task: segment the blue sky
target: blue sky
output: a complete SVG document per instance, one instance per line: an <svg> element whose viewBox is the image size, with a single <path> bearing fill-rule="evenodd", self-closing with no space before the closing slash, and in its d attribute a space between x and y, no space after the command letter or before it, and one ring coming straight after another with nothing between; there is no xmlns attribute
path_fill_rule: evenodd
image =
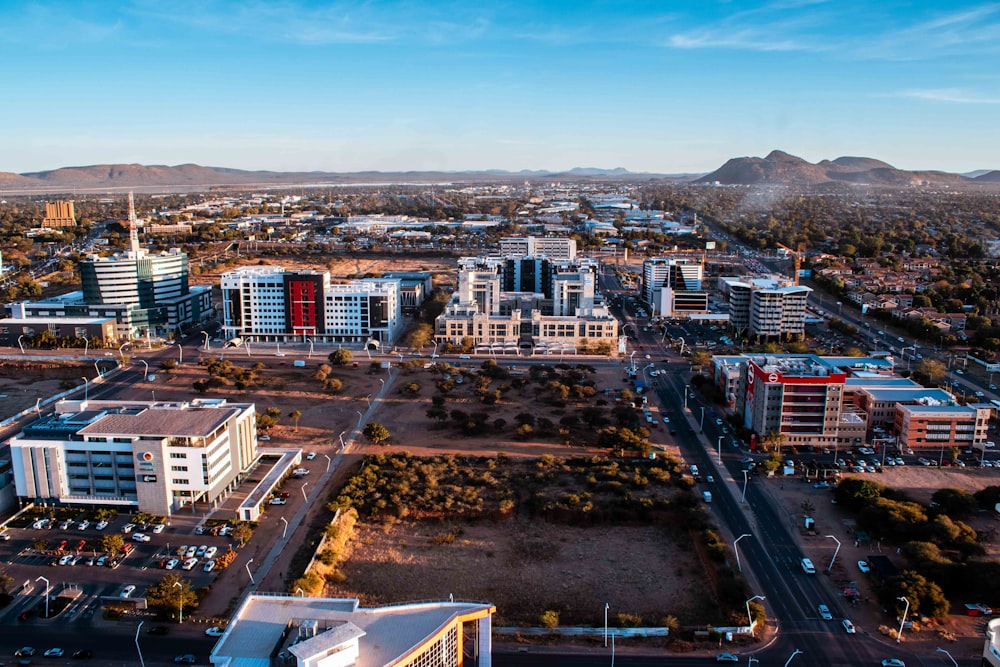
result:
<svg viewBox="0 0 1000 667"><path fill-rule="evenodd" d="M24 172L73 165L130 162L149 164L193 163L249 169L354 171L359 170L567 169L575 166L624 167L634 171L681 172L710 171L732 156L764 155L776 147L812 161L846 155L877 157L902 168L959 171L1000 167L1000 2L861 0L776 0L771 2L586 0L465 2L406 1L318 2L303 0L122 0L118 2L0 2L0 171Z"/></svg>

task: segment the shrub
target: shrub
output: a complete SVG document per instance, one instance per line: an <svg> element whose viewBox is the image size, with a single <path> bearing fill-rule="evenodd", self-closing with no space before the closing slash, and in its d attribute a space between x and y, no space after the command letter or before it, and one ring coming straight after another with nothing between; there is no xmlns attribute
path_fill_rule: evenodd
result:
<svg viewBox="0 0 1000 667"><path fill-rule="evenodd" d="M559 623L559 612L552 610L546 610L540 615L539 622L542 627L548 629L554 629L558 627Z"/></svg>

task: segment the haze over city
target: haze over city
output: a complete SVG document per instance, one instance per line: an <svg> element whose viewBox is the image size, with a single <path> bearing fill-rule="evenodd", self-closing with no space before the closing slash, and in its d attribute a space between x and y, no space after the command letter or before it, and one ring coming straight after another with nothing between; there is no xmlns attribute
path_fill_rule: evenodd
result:
<svg viewBox="0 0 1000 667"><path fill-rule="evenodd" d="M666 173L711 171L734 155L764 155L777 147L813 161L844 155L869 155L905 169L937 169L959 172L996 168L1000 145L994 122L1000 95L994 64L1000 45L1000 4L976 2L830 2L803 0L764 2L603 3L515 2L489 6L466 3L201 2L179 11L174 3L150 0L83 6L71 2L9 3L0 10L0 56L17 66L5 68L4 171L22 172L98 163L199 164L248 169L352 171L369 170L565 169L588 166Z"/></svg>

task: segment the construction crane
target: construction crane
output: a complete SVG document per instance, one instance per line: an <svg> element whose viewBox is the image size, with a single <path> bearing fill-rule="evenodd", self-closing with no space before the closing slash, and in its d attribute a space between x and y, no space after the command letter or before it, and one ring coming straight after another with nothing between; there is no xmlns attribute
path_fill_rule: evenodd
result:
<svg viewBox="0 0 1000 667"><path fill-rule="evenodd" d="M795 285L799 285L799 274L801 266L801 255L805 247L805 243L798 243L798 250L794 250L783 244L776 242L776 245L780 248L784 249L788 254L792 255L794 261L793 280Z"/></svg>

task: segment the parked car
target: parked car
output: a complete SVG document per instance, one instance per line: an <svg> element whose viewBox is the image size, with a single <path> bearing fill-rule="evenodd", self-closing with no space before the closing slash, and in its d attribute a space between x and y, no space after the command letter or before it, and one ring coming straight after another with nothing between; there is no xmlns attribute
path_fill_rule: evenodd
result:
<svg viewBox="0 0 1000 667"><path fill-rule="evenodd" d="M205 572L212 572L215 568L216 564L216 560L208 560L203 568Z"/></svg>
<svg viewBox="0 0 1000 667"><path fill-rule="evenodd" d="M727 652L725 653L720 653L716 655L716 662L719 663L728 663L726 662L738 663L739 659L736 655Z"/></svg>
<svg viewBox="0 0 1000 667"><path fill-rule="evenodd" d="M209 546L204 553L204 557L208 559L213 559L219 548L215 546Z"/></svg>
<svg viewBox="0 0 1000 667"><path fill-rule="evenodd" d="M88 520L84 520L80 522L79 522L78 526L77 526L79 530L84 530L90 527L90 523Z"/></svg>
<svg viewBox="0 0 1000 667"><path fill-rule="evenodd" d="M151 537L144 533L136 533L132 535L132 540L138 542L147 542L151 541Z"/></svg>
<svg viewBox="0 0 1000 667"><path fill-rule="evenodd" d="M850 620L845 618L842 622L843 627L848 634L856 634L856 628Z"/></svg>
<svg viewBox="0 0 1000 667"><path fill-rule="evenodd" d="M177 559L169 559L165 565L165 569L171 570L175 569L181 562Z"/></svg>
<svg viewBox="0 0 1000 667"><path fill-rule="evenodd" d="M165 524L156 524L156 525L152 527L152 533L157 534L163 533L165 529Z"/></svg>
<svg viewBox="0 0 1000 667"><path fill-rule="evenodd" d="M120 598L129 598L136 589L136 585L128 585L123 588L120 594Z"/></svg>
<svg viewBox="0 0 1000 667"><path fill-rule="evenodd" d="M12 538L11 537L9 533L3 532L4 533L0 533L0 541L8 541Z"/></svg>
<svg viewBox="0 0 1000 667"><path fill-rule="evenodd" d="M220 637L224 634L224 630L217 626L214 626L206 629L205 634L206 636L215 637Z"/></svg>
<svg viewBox="0 0 1000 667"><path fill-rule="evenodd" d="M132 530L136 527L134 523L129 523L122 527L122 529L123 533L128 534L132 532Z"/></svg>
<svg viewBox="0 0 1000 667"><path fill-rule="evenodd" d="M820 616L823 620L832 620L832 615L827 605L821 603L818 608Z"/></svg>
<svg viewBox="0 0 1000 667"><path fill-rule="evenodd" d="M46 650L43 654L44 657L54 657L56 658L63 657L65 651L61 648L53 648Z"/></svg>
<svg viewBox="0 0 1000 667"><path fill-rule="evenodd" d="M195 557L197 552L197 546L188 546L184 554L185 558L189 559Z"/></svg>
<svg viewBox="0 0 1000 667"><path fill-rule="evenodd" d="M859 560L857 563L858 569L863 573L870 573L870 567L867 562L863 560Z"/></svg>
<svg viewBox="0 0 1000 667"><path fill-rule="evenodd" d="M82 659L89 659L93 658L93 651L88 649L82 649L77 651L72 654L72 658L77 660Z"/></svg>
<svg viewBox="0 0 1000 667"><path fill-rule="evenodd" d="M189 571L193 569L197 565L198 559L193 557L186 559L181 569Z"/></svg>
<svg viewBox="0 0 1000 667"><path fill-rule="evenodd" d="M197 549L195 555L195 556L200 558L201 557L206 553L208 547L205 545L200 545Z"/></svg>
<svg viewBox="0 0 1000 667"><path fill-rule="evenodd" d="M310 452L306 455L306 459L311 461L315 459L317 455L315 452Z"/></svg>
<svg viewBox="0 0 1000 667"><path fill-rule="evenodd" d="M882 667L905 667L905 663L900 659L884 659L881 663Z"/></svg>
<svg viewBox="0 0 1000 667"><path fill-rule="evenodd" d="M195 656L191 654L182 654L184 655L179 655L174 658L174 663L179 664L195 664L196 660Z"/></svg>
<svg viewBox="0 0 1000 667"><path fill-rule="evenodd" d="M15 651L15 657L31 657L35 655L36 651L33 647L25 646Z"/></svg>
<svg viewBox="0 0 1000 667"><path fill-rule="evenodd" d="M287 504L287 500L279 497L274 497L276 498L271 498L268 502L269 505L283 505Z"/></svg>

